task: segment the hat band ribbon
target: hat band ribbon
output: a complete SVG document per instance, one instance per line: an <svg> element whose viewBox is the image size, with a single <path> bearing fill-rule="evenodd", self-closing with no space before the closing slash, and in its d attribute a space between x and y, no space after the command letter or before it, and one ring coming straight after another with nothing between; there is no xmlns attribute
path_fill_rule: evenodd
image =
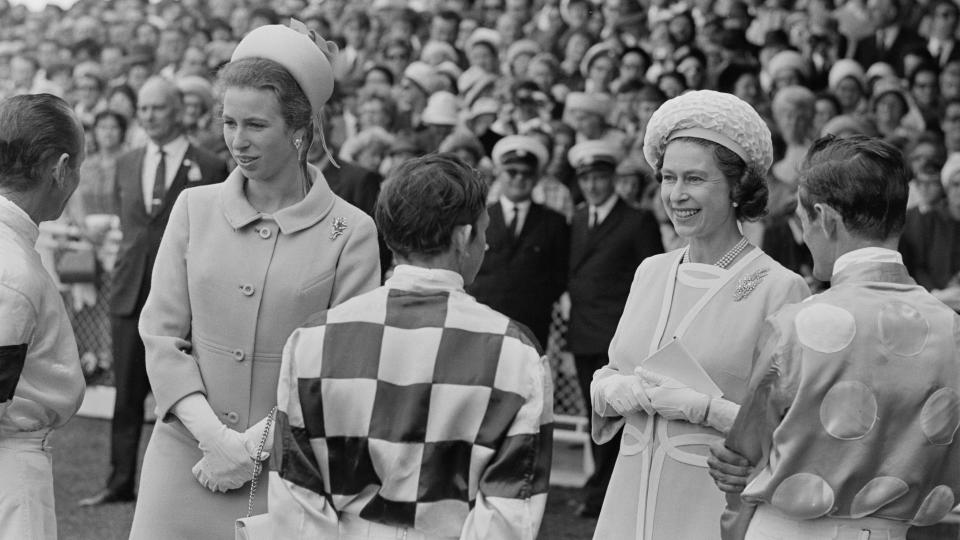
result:
<svg viewBox="0 0 960 540"><path fill-rule="evenodd" d="M671 133L668 138L668 142L681 137L690 137L702 139L716 143L732 151L740 157L746 165L750 166L751 162L744 148L732 139L723 134L700 127L693 127L678 130Z"/></svg>

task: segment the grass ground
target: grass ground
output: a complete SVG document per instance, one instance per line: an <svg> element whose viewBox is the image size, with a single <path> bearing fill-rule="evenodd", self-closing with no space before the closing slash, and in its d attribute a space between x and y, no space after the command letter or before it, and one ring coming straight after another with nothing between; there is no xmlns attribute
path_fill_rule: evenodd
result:
<svg viewBox="0 0 960 540"><path fill-rule="evenodd" d="M60 538L64 540L126 540L131 523L134 509L134 503L108 505L92 508L79 508L76 503L79 499L92 494L102 488L109 469L109 421L77 417L52 435L51 440L54 450L54 470L56 503ZM569 502L576 496L576 490L556 488L552 490L548 499L548 507L539 538L541 540L581 540L591 538L594 522L576 517ZM141 456L150 432L151 427L147 427L141 447Z"/></svg>

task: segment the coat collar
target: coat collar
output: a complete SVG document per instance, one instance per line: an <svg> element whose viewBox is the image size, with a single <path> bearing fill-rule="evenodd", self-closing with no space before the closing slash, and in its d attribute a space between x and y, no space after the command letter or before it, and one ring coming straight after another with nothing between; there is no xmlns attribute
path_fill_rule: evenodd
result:
<svg viewBox="0 0 960 540"><path fill-rule="evenodd" d="M4 225L11 229L28 247L33 248L36 244L39 234L39 227L23 209L5 197L0 196L0 224Z"/></svg>
<svg viewBox="0 0 960 540"><path fill-rule="evenodd" d="M269 216L258 211L250 204L244 192L246 180L239 168L235 168L226 179L220 192L220 201L226 219L234 229L240 229L264 217L271 217L278 225L283 234L291 234L307 228L322 220L330 211L334 202L334 195L320 170L308 164L308 169L314 183L304 199Z"/></svg>
<svg viewBox="0 0 960 540"><path fill-rule="evenodd" d="M916 285L915 281L911 278L906 268L903 264L892 262L860 262L849 265L833 275L830 285L835 286L843 283L870 282L881 282L905 285Z"/></svg>

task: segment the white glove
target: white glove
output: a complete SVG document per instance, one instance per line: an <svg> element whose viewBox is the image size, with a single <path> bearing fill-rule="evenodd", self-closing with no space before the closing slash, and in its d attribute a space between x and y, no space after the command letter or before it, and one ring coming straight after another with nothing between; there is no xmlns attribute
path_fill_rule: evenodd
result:
<svg viewBox="0 0 960 540"><path fill-rule="evenodd" d="M192 472L200 483L212 491L225 491L241 487L244 483L252 479L254 462L263 426L255 430L259 423L244 433L233 431L221 423L203 395L199 393L194 393L182 399L174 405L173 412L198 441L198 445L204 454L200 461L193 467Z"/></svg>
<svg viewBox="0 0 960 540"><path fill-rule="evenodd" d="M640 378L635 375L614 374L603 378L593 380L591 386L591 392L593 399L594 410L601 416L613 416L606 411L609 405L620 417L642 410L652 413L653 409L646 395Z"/></svg>
<svg viewBox="0 0 960 540"><path fill-rule="evenodd" d="M695 390L675 379L639 367L634 371L644 383L644 390L653 407L659 415L670 420L683 420L695 424L700 424L705 421L711 398L707 395Z"/></svg>
<svg viewBox="0 0 960 540"><path fill-rule="evenodd" d="M255 458L259 441L254 441L242 433L232 430L221 424L215 435L207 437L198 445L204 454L200 461L194 465L192 471L195 477L206 488L216 492L223 492L241 487L253 478Z"/></svg>

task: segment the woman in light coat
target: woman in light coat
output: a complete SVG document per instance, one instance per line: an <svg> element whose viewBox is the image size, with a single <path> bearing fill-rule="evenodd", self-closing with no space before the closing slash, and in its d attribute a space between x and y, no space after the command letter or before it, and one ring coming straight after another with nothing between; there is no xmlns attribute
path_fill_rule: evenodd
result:
<svg viewBox="0 0 960 540"><path fill-rule="evenodd" d="M157 403L158 420L145 456L131 539L233 539L235 519L245 516L254 463L276 396L282 347L290 333L311 315L379 285L380 271L375 227L370 217L332 193L321 172L305 162L322 106L331 96L333 80L329 59L331 44L317 45L307 34L273 24L248 33L218 77L221 93L224 140L238 166L223 184L187 189L176 202L158 254L151 291L140 322L150 380ZM253 513L266 512L266 477L260 477Z"/></svg>

